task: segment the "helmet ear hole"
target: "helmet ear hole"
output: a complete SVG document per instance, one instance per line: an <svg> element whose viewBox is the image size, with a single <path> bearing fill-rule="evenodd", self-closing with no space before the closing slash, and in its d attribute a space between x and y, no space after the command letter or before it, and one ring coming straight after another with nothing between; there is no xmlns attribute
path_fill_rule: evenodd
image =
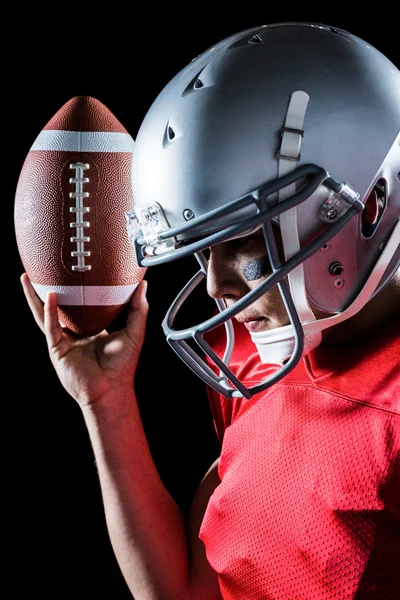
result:
<svg viewBox="0 0 400 600"><path fill-rule="evenodd" d="M386 205L387 195L387 182L382 178L377 181L377 182L371 191L365 203L364 208L361 214L361 232L364 238L368 239L372 237L378 226L384 211Z"/></svg>

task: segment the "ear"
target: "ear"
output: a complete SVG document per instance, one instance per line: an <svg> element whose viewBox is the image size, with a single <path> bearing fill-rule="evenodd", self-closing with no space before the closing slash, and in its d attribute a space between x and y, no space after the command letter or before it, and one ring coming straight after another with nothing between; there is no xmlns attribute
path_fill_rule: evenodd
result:
<svg viewBox="0 0 400 600"><path fill-rule="evenodd" d="M361 227L362 235L366 238L370 238L373 234L379 222L386 203L386 182L379 180L370 193L365 203L361 216Z"/></svg>

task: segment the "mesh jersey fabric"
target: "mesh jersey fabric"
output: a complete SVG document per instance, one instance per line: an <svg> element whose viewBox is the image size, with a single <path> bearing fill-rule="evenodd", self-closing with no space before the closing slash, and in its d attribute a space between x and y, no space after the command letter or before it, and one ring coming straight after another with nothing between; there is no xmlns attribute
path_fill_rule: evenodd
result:
<svg viewBox="0 0 400 600"><path fill-rule="evenodd" d="M321 345L305 358L281 381L250 399L228 400L210 388L209 395L216 433L222 443L219 470L221 482L210 497L199 534L204 544L208 560L218 576L222 597L226 600L400 600L400 322L385 327L375 338L339 346ZM231 368L247 385L262 382L267 371L276 367L260 364L257 352L243 326L235 322L236 347L231 362ZM209 334L208 340L218 354L223 355L225 340L217 337L218 328Z"/></svg>

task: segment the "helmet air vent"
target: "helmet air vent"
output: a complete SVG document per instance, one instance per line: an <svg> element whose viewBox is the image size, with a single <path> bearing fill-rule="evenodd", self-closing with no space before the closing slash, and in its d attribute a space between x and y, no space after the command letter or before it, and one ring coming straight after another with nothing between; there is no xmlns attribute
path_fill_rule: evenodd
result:
<svg viewBox="0 0 400 600"><path fill-rule="evenodd" d="M263 37L264 37L265 28L263 26L262 30L258 27L258 32L254 33L247 31L246 35L242 35L238 38L229 46L229 50L237 48L252 46L262 44L264 41Z"/></svg>
<svg viewBox="0 0 400 600"><path fill-rule="evenodd" d="M348 41L354 42L354 41L351 36L348 32L339 28L329 26L329 31L341 37L346 39Z"/></svg>
<svg viewBox="0 0 400 600"><path fill-rule="evenodd" d="M197 78L194 83L193 86L196 90L201 88L205 86L204 85L200 78Z"/></svg>
<svg viewBox="0 0 400 600"><path fill-rule="evenodd" d="M174 141L182 135L182 134L178 125L173 119L169 119L164 132L163 140L162 144L164 149L171 145Z"/></svg>
<svg viewBox="0 0 400 600"><path fill-rule="evenodd" d="M197 72L183 91L182 96L185 96L192 93L196 93L197 91L214 85L214 78L213 69L211 63L207 63L202 69Z"/></svg>
<svg viewBox="0 0 400 600"><path fill-rule="evenodd" d="M248 38L248 43L251 44L255 44L262 43L263 40L262 39L258 34L254 34L249 40Z"/></svg>
<svg viewBox="0 0 400 600"><path fill-rule="evenodd" d="M169 125L168 124L167 131L167 136L169 141L172 141L175 137L175 133L171 126Z"/></svg>

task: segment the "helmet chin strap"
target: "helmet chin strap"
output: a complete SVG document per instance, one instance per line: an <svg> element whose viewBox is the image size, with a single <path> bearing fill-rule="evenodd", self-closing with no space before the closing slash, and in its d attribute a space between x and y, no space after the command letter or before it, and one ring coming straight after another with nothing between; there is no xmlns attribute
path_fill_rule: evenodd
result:
<svg viewBox="0 0 400 600"><path fill-rule="evenodd" d="M278 173L280 177L292 171L301 157L300 152L301 145L304 134L304 119L310 95L303 91L295 91L291 96L282 133L281 145L277 153L278 163ZM262 362L281 364L293 354L295 346L295 334L293 326L289 325L265 332L252 333L251 337L257 348ZM315 321L315 316L307 300L303 264L301 264L288 274L289 288L301 323ZM297 206L279 215L279 221L286 261L301 250L297 225ZM322 335L320 331L313 331L304 336L303 357L321 343ZM294 183L278 191L278 200L282 201L296 193L296 184Z"/></svg>
<svg viewBox="0 0 400 600"><path fill-rule="evenodd" d="M316 335L322 337L322 331L350 318L360 311L372 297L400 243L400 218L399 218L375 266L357 297L343 312L318 320L314 318L309 322L303 323L303 328L305 339L304 356L312 349L316 347L312 341ZM262 362L275 363L280 364L285 360L290 357L294 349L294 332L292 326L285 326L271 330L252 334L252 339L257 346Z"/></svg>
<svg viewBox="0 0 400 600"><path fill-rule="evenodd" d="M321 344L322 336L322 331L352 317L363 308L373 295L400 243L400 218L399 218L375 266L357 297L343 312L321 319L316 319L307 299L303 263L288 273L290 292L304 332L304 340L303 357ZM278 161L279 176L283 176L294 168L296 162L300 160L300 148L304 133L303 124L309 97L304 91L297 91L292 94L282 132L282 139L281 146L277 153ZM293 325L289 325L262 332L251 333L251 337L257 348L262 363L282 364L291 357L295 349L296 336ZM297 226L297 206L279 215L279 220L284 249L285 261L301 250ZM296 192L295 183L279 191L279 200L283 200Z"/></svg>

